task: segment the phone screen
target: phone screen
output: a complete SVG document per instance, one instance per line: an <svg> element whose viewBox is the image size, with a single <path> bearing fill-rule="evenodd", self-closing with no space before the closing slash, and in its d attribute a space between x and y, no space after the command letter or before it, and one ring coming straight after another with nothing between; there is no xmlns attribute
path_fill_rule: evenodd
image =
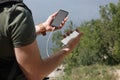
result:
<svg viewBox="0 0 120 80"><path fill-rule="evenodd" d="M51 26L55 27L59 27L62 21L67 17L68 13L67 11L63 10L59 10L58 13L54 19L51 24Z"/></svg>

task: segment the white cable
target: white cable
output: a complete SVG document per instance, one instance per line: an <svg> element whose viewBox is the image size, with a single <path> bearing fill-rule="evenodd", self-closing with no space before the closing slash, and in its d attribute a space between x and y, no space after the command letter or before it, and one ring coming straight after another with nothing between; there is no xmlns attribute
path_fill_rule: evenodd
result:
<svg viewBox="0 0 120 80"><path fill-rule="evenodd" d="M46 47L46 53L49 58L50 56L48 52L48 44L51 36L53 32L54 31L50 32L50 33L47 40Z"/></svg>

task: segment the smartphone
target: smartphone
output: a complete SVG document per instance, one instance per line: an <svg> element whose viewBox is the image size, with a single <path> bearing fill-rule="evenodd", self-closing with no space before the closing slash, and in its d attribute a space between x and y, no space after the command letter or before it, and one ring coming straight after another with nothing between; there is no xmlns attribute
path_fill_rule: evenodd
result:
<svg viewBox="0 0 120 80"><path fill-rule="evenodd" d="M56 16L51 23L51 26L56 27L56 28L59 27L63 20L68 16L68 12L64 10L60 9L57 14Z"/></svg>

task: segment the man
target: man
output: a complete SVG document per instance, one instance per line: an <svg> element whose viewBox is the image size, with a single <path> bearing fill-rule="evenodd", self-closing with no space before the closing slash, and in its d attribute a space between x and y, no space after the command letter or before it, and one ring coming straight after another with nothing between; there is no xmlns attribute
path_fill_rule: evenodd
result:
<svg viewBox="0 0 120 80"><path fill-rule="evenodd" d="M75 47L78 43L82 34L82 33L70 41L69 42L68 44L63 47L54 55L48 58L44 59L41 58L40 54L41 54L38 48L37 42L36 39L36 35L45 35L47 31L52 31L56 30L54 26L50 26L51 21L52 21L57 14L57 12L48 17L48 19L44 22L34 27L34 23L31 12L27 7L21 0L0 0L1 1L0 6L0 80L41 80L54 70L64 59ZM66 17L59 27L59 29L61 29L67 20L67 18ZM14 77L12 74L13 74L14 72ZM11 75L12 75L12 79L11 76ZM17 64L17 68L16 66ZM18 70L15 70L16 69Z"/></svg>

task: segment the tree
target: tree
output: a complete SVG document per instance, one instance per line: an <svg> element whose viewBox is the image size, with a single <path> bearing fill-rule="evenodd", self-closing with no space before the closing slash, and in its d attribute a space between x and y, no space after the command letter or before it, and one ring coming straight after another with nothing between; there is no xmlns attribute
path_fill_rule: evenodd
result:
<svg viewBox="0 0 120 80"><path fill-rule="evenodd" d="M74 51L72 51L72 54L67 57L65 61L66 65L67 63L68 71L74 67L79 67L81 65L90 65L98 63L113 65L118 64L120 63L120 17L120 0L117 4L109 3L109 4L104 6L100 6L100 13L101 17L100 19L92 20L83 23L79 26L77 28L84 33L84 35L81 40L77 47L76 47ZM58 45L56 46L61 47L61 45L58 41L58 39L61 39L60 35L62 35L62 32L55 34L57 36L54 36L53 41ZM64 32L65 32L71 29L74 29L74 25L75 26L71 20L68 25L71 27L66 28Z"/></svg>

